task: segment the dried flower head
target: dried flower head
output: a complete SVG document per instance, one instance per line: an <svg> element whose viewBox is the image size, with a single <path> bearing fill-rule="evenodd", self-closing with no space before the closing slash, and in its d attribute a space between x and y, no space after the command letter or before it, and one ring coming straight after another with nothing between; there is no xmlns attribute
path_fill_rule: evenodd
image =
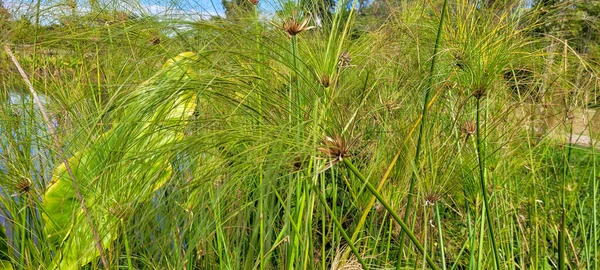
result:
<svg viewBox="0 0 600 270"><path fill-rule="evenodd" d="M300 33L311 29L315 27L313 26L308 26L308 24L310 20L310 15L305 18L301 21L300 20L297 16L297 12L293 12L292 16L288 20L284 21L282 27L290 36L294 36Z"/></svg>
<svg viewBox="0 0 600 270"><path fill-rule="evenodd" d="M333 163L341 162L346 157L350 156L349 145L347 142L342 139L341 135L337 134L332 137L326 136L323 141L324 146L317 149L326 155L331 158Z"/></svg>
<svg viewBox="0 0 600 270"><path fill-rule="evenodd" d="M464 70L467 68L467 61L465 60L464 53L462 52L457 52L454 54L455 64L459 69Z"/></svg>
<svg viewBox="0 0 600 270"><path fill-rule="evenodd" d="M344 51L346 52L341 53L338 62L338 67L340 68L349 67L352 60L350 53L348 51Z"/></svg>
<svg viewBox="0 0 600 270"><path fill-rule="evenodd" d="M568 110L570 111L567 111L566 115L566 119L569 121L573 120L575 117L574 112L572 110Z"/></svg>
<svg viewBox="0 0 600 270"><path fill-rule="evenodd" d="M473 96L477 99L481 99L486 96L487 92L487 88L485 86L481 85L480 84L473 92Z"/></svg>
<svg viewBox="0 0 600 270"><path fill-rule="evenodd" d="M465 144L466 143L471 135L475 134L477 130L477 126L475 122L471 121L465 121L462 126L461 129L462 132L466 134L465 140Z"/></svg>
<svg viewBox="0 0 600 270"><path fill-rule="evenodd" d="M322 73L319 77L319 81L323 87L328 88L331 84L332 81L330 76L328 75L330 74Z"/></svg>
<svg viewBox="0 0 600 270"><path fill-rule="evenodd" d="M32 184L30 180L29 179L23 178L20 182L16 184L16 187L19 193L20 194L24 194L28 193L31 189Z"/></svg>
<svg viewBox="0 0 600 270"><path fill-rule="evenodd" d="M124 12L118 12L116 15L116 19L121 22L124 22L129 20L130 19L130 15L128 13Z"/></svg>
<svg viewBox="0 0 600 270"><path fill-rule="evenodd" d="M151 45L157 45L161 43L161 39L160 36L156 35L154 35L150 37L148 41Z"/></svg>
<svg viewBox="0 0 600 270"><path fill-rule="evenodd" d="M493 80L492 80L491 76L488 71L487 68L484 68L483 73L477 82L475 82L472 86L472 94L475 98L479 100L485 97L488 93L488 92L492 87Z"/></svg>
<svg viewBox="0 0 600 270"><path fill-rule="evenodd" d="M463 126L461 128L462 131L468 135L472 135L475 134L477 127L475 122L471 121L465 121L463 124Z"/></svg>
<svg viewBox="0 0 600 270"><path fill-rule="evenodd" d="M429 192L425 197L425 206L434 206L436 202L440 200L442 195L434 192Z"/></svg>
<svg viewBox="0 0 600 270"><path fill-rule="evenodd" d="M260 0L248 0L251 4L256 5L258 5L259 1Z"/></svg>

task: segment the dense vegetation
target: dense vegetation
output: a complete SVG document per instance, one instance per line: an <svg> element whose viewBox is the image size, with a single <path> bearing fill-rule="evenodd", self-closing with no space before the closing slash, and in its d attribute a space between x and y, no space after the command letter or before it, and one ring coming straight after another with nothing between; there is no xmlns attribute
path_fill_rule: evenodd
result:
<svg viewBox="0 0 600 270"><path fill-rule="evenodd" d="M263 2L256 0L225 0L207 5L223 7L221 15L206 11L206 2L169 1L152 13L141 1L64 1L4 2L0 16L0 114L0 269L417 269L598 269L600 236L598 216L599 162L596 145L600 123L594 109L599 103L600 0L418 0L343 0Z"/></svg>

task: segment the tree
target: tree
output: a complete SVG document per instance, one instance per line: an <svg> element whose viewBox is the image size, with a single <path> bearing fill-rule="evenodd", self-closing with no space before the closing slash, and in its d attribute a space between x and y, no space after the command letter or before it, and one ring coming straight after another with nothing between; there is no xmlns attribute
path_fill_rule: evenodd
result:
<svg viewBox="0 0 600 270"><path fill-rule="evenodd" d="M588 53L589 49L600 44L600 37L597 32L600 26L600 22L598 19L600 15L600 0L577 0L568 2L556 0L538 0L534 2L534 7L538 9L540 24L534 31L535 33L550 34L568 40L570 45L574 47L579 53Z"/></svg>
<svg viewBox="0 0 600 270"><path fill-rule="evenodd" d="M225 10L225 14L227 18L233 18L238 17L241 15L249 13L253 8L253 4L249 1L251 0L222 0L222 4Z"/></svg>
<svg viewBox="0 0 600 270"><path fill-rule="evenodd" d="M591 46L596 46L600 44L600 36L598 32L600 25L600 0L591 0L589 1L581 2L575 5L573 25L570 28L569 34L571 35L577 50L581 53L588 53Z"/></svg>
<svg viewBox="0 0 600 270"><path fill-rule="evenodd" d="M314 17L316 19L321 21L323 25L329 24L331 21L333 9L335 8L336 2L335 0L301 0L300 5L303 9L311 13Z"/></svg>
<svg viewBox="0 0 600 270"><path fill-rule="evenodd" d="M2 0L0 0L0 25L1 25L5 24L3 23L10 20L11 19L11 15L9 11L4 7L4 4Z"/></svg>

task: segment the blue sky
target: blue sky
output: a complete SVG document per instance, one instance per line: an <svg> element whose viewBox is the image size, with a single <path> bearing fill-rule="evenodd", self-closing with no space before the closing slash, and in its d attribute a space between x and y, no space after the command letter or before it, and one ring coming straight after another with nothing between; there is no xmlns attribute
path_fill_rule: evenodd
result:
<svg viewBox="0 0 600 270"><path fill-rule="evenodd" d="M174 15L176 16L181 15L191 19L204 18L208 18L212 16L224 16L224 10L221 0L123 0L95 0L101 3L101 6L121 6L121 8L134 11L137 13L144 13L152 15L165 15L169 16ZM4 0L4 4L10 9L13 14L32 14L35 9L35 1L31 0ZM67 10L63 8L67 0L42 0L42 10L48 11L47 15L53 13L57 12L61 13ZM273 14L275 10L280 10L283 1L298 1L296 0L260 0L259 7L263 14ZM89 9L90 0L77 0L81 11L84 12ZM533 0L524 0L530 7ZM52 21L51 17L46 20Z"/></svg>
<svg viewBox="0 0 600 270"><path fill-rule="evenodd" d="M197 12L215 14L223 14L224 10L222 4L220 0L181 0L175 1L153 0L140 0L140 5L147 7L154 8L175 8L187 11L193 12Z"/></svg>
<svg viewBox="0 0 600 270"><path fill-rule="evenodd" d="M118 5L125 9L138 11L143 10L148 13L157 15L162 14L181 14L206 17L218 15L224 16L224 9L221 0L128 0L124 1L114 0L97 0L103 7L105 4L112 5ZM4 5L16 14L23 13L29 13L28 10L32 12L36 1L26 0L4 0ZM277 9L281 6L280 0L260 0L259 8L264 12L270 13ZM42 9L50 10L54 7L63 6L66 0L41 0ZM84 10L89 6L90 0L78 0L80 9Z"/></svg>
<svg viewBox="0 0 600 270"><path fill-rule="evenodd" d="M138 0L142 6L155 7L171 7L175 6L179 9L189 11L193 11L214 14L224 14L224 11L221 0L173 0L169 1L161 0ZM281 6L280 0L260 0L259 7L262 11L271 12L277 9Z"/></svg>

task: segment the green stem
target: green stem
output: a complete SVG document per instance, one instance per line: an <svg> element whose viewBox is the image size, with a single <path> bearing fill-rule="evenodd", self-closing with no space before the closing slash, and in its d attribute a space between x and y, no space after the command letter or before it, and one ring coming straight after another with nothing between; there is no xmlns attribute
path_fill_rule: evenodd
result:
<svg viewBox="0 0 600 270"><path fill-rule="evenodd" d="M297 45L296 36L292 36L291 41L293 61L293 70L290 81L290 90L291 88L289 99L290 97L290 120L292 117L293 107L294 101L298 110L296 113L296 117L300 117L300 111L299 109L300 105L299 101L298 84L297 60ZM300 118L295 120L299 123Z"/></svg>
<svg viewBox="0 0 600 270"><path fill-rule="evenodd" d="M565 239L565 209L564 206L561 210L560 226L559 235L558 247L559 251L558 257L559 261L558 268L559 270L563 270L566 269L565 254L565 244L566 246Z"/></svg>
<svg viewBox="0 0 600 270"><path fill-rule="evenodd" d="M593 196L593 201L592 199L593 205L592 210L593 216L592 225L592 239L593 269L598 269L598 260L596 259L598 255L598 247L597 240L598 242L597 229L597 206L598 202L597 197L597 192L598 188L596 174L596 166L595 149L596 145L595 140L591 147L592 151L592 160L593 172L592 176ZM590 127L590 138L594 138L592 129Z"/></svg>
<svg viewBox="0 0 600 270"><path fill-rule="evenodd" d="M491 213L492 212L488 204L488 198L486 188L486 166L485 151L483 143L483 136L481 131L482 127L481 120L481 98L477 98L477 108L476 117L477 127L476 131L477 143L477 151L479 163L480 183L481 188L484 202L487 224L488 222L488 228L490 235L495 262L495 268L496 270L500 269L500 263L495 238Z"/></svg>
<svg viewBox="0 0 600 270"><path fill-rule="evenodd" d="M435 204L435 209L436 219L438 230L440 246L440 248L442 263L443 270L446 270L446 263L444 247L443 236L440 219L439 209L439 205L437 204Z"/></svg>
<svg viewBox="0 0 600 270"><path fill-rule="evenodd" d="M263 169L262 161L259 166L260 173L259 176L259 213L259 239L260 269L263 270L266 268L265 253L265 240L266 238L264 222L265 214L264 209L265 193ZM262 77L261 62L262 64L261 55L262 51L261 44L261 32L259 18L259 12L258 5L254 5L254 20L256 31L256 40L258 57L257 59L259 63L257 70L258 75ZM258 97L259 129L259 136L262 137L263 113L263 102L262 91L258 90Z"/></svg>
<svg viewBox="0 0 600 270"><path fill-rule="evenodd" d="M21 217L20 234L21 241L20 250L20 263L23 267L24 266L26 265L25 260L26 255L25 254L26 250L27 236L27 206L25 200L21 200L20 198L18 199L19 203L24 202L24 203L23 207L25 211L22 211L20 217Z"/></svg>
<svg viewBox="0 0 600 270"><path fill-rule="evenodd" d="M566 150L567 151L563 151L563 175L562 180L561 203L561 214L559 228L558 251L558 261L559 259L558 268L560 270L566 269L566 234L566 226L565 222L566 216L566 181L569 173L568 171L570 151ZM571 126L570 136L572 137L572 128ZM566 147L563 149L571 149ZM568 140L571 141L571 138Z"/></svg>
<svg viewBox="0 0 600 270"><path fill-rule="evenodd" d="M474 264L475 238L471 222L470 208L469 206L468 197L467 199L465 195L465 201L467 216L467 220L469 235L469 261L468 268L466 269L473 270L474 268Z"/></svg>
<svg viewBox="0 0 600 270"><path fill-rule="evenodd" d="M478 249L477 268L475 269L485 269L485 267L483 267L483 254L484 248L483 246L485 233L483 233L485 230L485 223L482 216L476 216L476 224L478 220L480 224L480 229L478 230L482 233L479 234L478 244L477 251ZM486 209L485 204L482 207L482 215L485 215L488 209Z"/></svg>
<svg viewBox="0 0 600 270"><path fill-rule="evenodd" d="M369 268L356 248L348 235L343 228L342 224L339 221L336 217L335 214L327 204L327 203L322 193L317 190L315 191L318 193L318 197L321 203L325 208L334 222L334 223L342 235L342 236L346 241L351 250L361 265L363 269L367 270Z"/></svg>
<svg viewBox="0 0 600 270"><path fill-rule="evenodd" d="M134 269L132 264L132 260L131 251L127 234L127 230L125 226L124 225L123 219L120 219L120 224L123 230L123 232L124 236L123 236L126 254L128 269Z"/></svg>
<svg viewBox="0 0 600 270"><path fill-rule="evenodd" d="M415 170L412 171L408 194L405 214L403 220L407 224L409 215L412 210L412 200L416 178L416 174L419 167L419 160L425 127L427 123L428 108L428 104L430 100L431 90L433 83L433 74L435 70L436 63L439 47L441 41L442 29L446 12L446 8L448 0L444 0L442 11L435 42L432 60L429 73L428 84L426 88L422 113L422 120L420 125L415 154L414 158ZM401 260L403 252L404 233L400 231L399 241L400 245L398 253L398 258L396 266L397 270L401 269Z"/></svg>
<svg viewBox="0 0 600 270"><path fill-rule="evenodd" d="M352 171L354 175L356 175L384 207L387 211L401 227L403 231L407 234L409 238L425 258L428 264L431 268L435 270L440 270L437 266L429 256L425 252L424 248L415 236L413 232L409 229L405 222L404 222L384 199L375 188L358 170L348 159L342 159L347 168Z"/></svg>

